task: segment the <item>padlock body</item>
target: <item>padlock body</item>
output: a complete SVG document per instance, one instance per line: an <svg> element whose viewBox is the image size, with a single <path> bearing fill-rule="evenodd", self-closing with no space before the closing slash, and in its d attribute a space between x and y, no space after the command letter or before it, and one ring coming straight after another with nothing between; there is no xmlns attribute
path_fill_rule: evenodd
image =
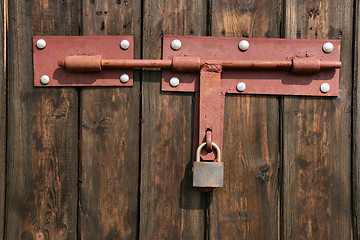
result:
<svg viewBox="0 0 360 240"><path fill-rule="evenodd" d="M193 169L193 186L196 187L223 187L223 162L194 162Z"/></svg>

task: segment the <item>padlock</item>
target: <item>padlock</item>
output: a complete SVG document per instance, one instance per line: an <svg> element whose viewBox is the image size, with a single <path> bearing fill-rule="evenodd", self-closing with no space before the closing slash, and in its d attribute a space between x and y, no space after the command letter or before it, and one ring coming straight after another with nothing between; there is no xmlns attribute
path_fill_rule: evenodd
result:
<svg viewBox="0 0 360 240"><path fill-rule="evenodd" d="M202 148L206 145L206 141L197 148L196 156L196 160L193 166L193 187L223 187L223 162L221 162L221 154L220 149L215 143L211 143L217 152L217 162L200 162L200 155Z"/></svg>

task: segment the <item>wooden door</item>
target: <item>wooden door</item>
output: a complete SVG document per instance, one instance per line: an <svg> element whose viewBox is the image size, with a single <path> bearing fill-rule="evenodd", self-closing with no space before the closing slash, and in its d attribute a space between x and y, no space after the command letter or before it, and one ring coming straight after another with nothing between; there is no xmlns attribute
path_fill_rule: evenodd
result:
<svg viewBox="0 0 360 240"><path fill-rule="evenodd" d="M358 103L359 25L359 1L341 0L297 1L293 0L187 0L175 1L152 0L1 0L0 53L0 235L4 239L105 239L360 239L360 223L357 216L360 210L360 168ZM227 95L225 106L223 158L225 166L224 187L205 194L192 187L191 167L194 109L194 93L160 92L161 71L135 70L133 88L95 87L33 88L32 39L33 35L134 35L134 56L138 59L161 59L161 36L166 35L322 39L341 39L341 72L339 98Z"/></svg>

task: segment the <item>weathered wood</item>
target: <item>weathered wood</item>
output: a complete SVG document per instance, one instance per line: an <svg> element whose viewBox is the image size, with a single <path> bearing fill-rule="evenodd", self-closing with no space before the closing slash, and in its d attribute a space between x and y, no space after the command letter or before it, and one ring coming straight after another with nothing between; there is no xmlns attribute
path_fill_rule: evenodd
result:
<svg viewBox="0 0 360 240"><path fill-rule="evenodd" d="M5 170L6 156L6 118L7 120L6 111L7 106L6 93L6 79L6 67L5 50L6 36L7 2L3 0L0 4L0 50L0 236L4 236L4 232L5 200L5 178L6 174Z"/></svg>
<svg viewBox="0 0 360 240"><path fill-rule="evenodd" d="M353 93L353 132L352 145L353 149L352 164L352 172L353 190L352 188L353 197L352 201L353 205L353 235L356 240L360 239L360 90L359 86L360 76L360 48L359 50L360 42L360 2L357 0L354 7L356 9L354 18L355 18L354 25L355 23L354 42L354 70Z"/></svg>
<svg viewBox="0 0 360 240"><path fill-rule="evenodd" d="M8 63L8 121L7 172L5 239L76 239L77 230L76 225L77 194L78 138L78 105L77 92L72 88L42 89L33 87L32 46L32 35L74 35L78 34L79 16L79 2L63 1L35 1L9 0Z"/></svg>
<svg viewBox="0 0 360 240"><path fill-rule="evenodd" d="M279 106L277 97L271 96L249 96L227 95L225 107L223 159L224 163L224 188L216 189L209 197L211 203L208 216L209 234L209 239L276 239L278 235L278 202L279 198L278 179L279 149ZM280 37L281 6L282 2L276 0L246 1L241 3L230 1L213 0L211 6L211 32L213 36L269 37Z"/></svg>
<svg viewBox="0 0 360 240"><path fill-rule="evenodd" d="M160 92L161 73L157 71L144 71L142 78L142 118L141 151L141 193L140 216L140 239L203 239L205 230L204 219L204 202L203 193L192 187L192 134L194 110L194 94L172 93ZM197 1L187 0L179 2L173 1L159 0L155 1L143 1L143 58L161 59L161 35L206 35L206 0Z"/></svg>
<svg viewBox="0 0 360 240"><path fill-rule="evenodd" d="M333 98L285 97L283 104L283 158L284 163L283 204L283 239L351 239L351 184L350 180L351 146L351 103L352 81L352 31L353 1L348 0L342 1L334 1L326 0L301 2L294 0L286 1L285 12L285 38L325 38L342 40L341 53L342 68L341 69L339 97Z"/></svg>
<svg viewBox="0 0 360 240"><path fill-rule="evenodd" d="M138 194L139 190L138 177L139 172L140 100L140 75L137 71L134 76L134 86L127 88L118 87L110 88L82 88L81 93L81 166L80 201L79 210L81 239L136 239L138 232ZM136 58L140 58L141 6L141 1L119 1L108 0L104 1L83 1L83 24L82 31L84 35L134 35L135 39L134 49Z"/></svg>

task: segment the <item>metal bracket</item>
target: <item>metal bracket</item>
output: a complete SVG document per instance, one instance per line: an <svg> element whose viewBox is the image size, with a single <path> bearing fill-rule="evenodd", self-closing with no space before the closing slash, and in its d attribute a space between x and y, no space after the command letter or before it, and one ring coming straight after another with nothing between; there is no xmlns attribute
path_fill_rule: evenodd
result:
<svg viewBox="0 0 360 240"><path fill-rule="evenodd" d="M339 83L339 68L331 68L320 71L321 62L340 62L340 41L333 40L329 43L325 40L300 40L278 39L254 39L231 38L165 36L163 40L163 60L184 57L198 57L211 60L202 65L200 73L196 72L175 72L165 68L162 73L162 91L195 92L195 115L193 152L195 153L198 146L206 141L206 134L209 129L212 133L212 141L218 144L222 152L224 111L224 102L226 93L241 94L263 94L286 95L331 96L337 96ZM246 69L222 69L223 62L246 60L251 60L266 64L272 61L292 61L291 71L287 68L253 70L251 65ZM209 153L203 149L201 153L201 159L215 162L215 151ZM173 49L171 45L176 42L181 44L179 49ZM208 192L214 188L210 185L200 189ZM241 50L244 40L246 49ZM170 84L175 79L178 84ZM203 178L208 178L207 174L203 174ZM332 50L326 49L329 44Z"/></svg>
<svg viewBox="0 0 360 240"><path fill-rule="evenodd" d="M76 86L126 86L128 87L133 86L133 72L132 68L127 68L119 70L110 69L106 71L102 71L89 73L75 73L67 71L58 65L58 61L68 56L101 56L105 58L128 59L133 59L133 36L33 36L33 54L34 76L34 86L39 87L53 87ZM125 39L129 44L127 49L122 49L120 45ZM127 82L121 82L119 77L125 74L129 77ZM48 76L49 80L47 84L43 84L40 78L44 76ZM40 49L37 45L38 43L45 42L45 47Z"/></svg>
<svg viewBox="0 0 360 240"><path fill-rule="evenodd" d="M209 63L220 64L225 61L229 62L237 60L241 60L248 61L252 60L264 63L272 61L283 61L302 60L305 64L309 60L310 66L317 64L310 60L318 59L322 62L328 61L340 62L340 40L330 40L334 50L330 53L324 53L323 47L327 40L278 39L256 39L213 37L163 36L163 59L172 59L175 57L195 56L201 59L210 59ZM270 70L255 70L249 66L248 69L223 69L221 76L221 88L225 93L248 94L294 95L321 96L337 96L339 83L339 68L334 68L320 71L313 74L307 74L308 69L301 70L296 74L292 73L294 69L289 70L278 67ZM191 92L199 91L199 74L195 72L191 73L175 73L165 68L162 73L162 91ZM181 48L175 51L170 47L173 40L179 40L181 43ZM239 50L239 43L244 40L248 42L250 47L245 51ZM173 77L179 78L180 82L177 87L172 87L169 80ZM320 90L322 83L328 83L331 89L325 93ZM238 82L243 82L247 88L241 92L236 89Z"/></svg>
<svg viewBox="0 0 360 240"><path fill-rule="evenodd" d="M103 36L105 37L34 37L34 86L132 86L132 68L162 68L162 91L195 92L194 161L196 149L206 141L206 148L201 148L200 157L205 161L216 161L216 152L211 147L212 143L219 147L220 153L222 149L223 137L224 105L225 95L229 93L238 94L302 95L307 96L337 96L339 87L340 49L340 40L330 40L249 39L239 38L164 36L163 41L163 60L133 60L133 37ZM207 191L213 189L213 185L206 185L200 190ZM198 178L196 182L205 182ZM45 74L48 79L41 79ZM126 74L127 78L120 77ZM41 38L46 44L45 48Z"/></svg>

